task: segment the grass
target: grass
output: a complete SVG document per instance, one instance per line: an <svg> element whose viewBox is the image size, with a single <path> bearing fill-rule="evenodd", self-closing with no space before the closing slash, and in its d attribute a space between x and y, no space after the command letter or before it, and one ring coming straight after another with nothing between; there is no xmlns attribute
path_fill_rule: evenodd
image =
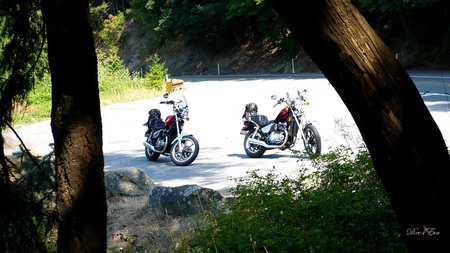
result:
<svg viewBox="0 0 450 253"><path fill-rule="evenodd" d="M136 101L160 96L164 92L161 90L141 88L134 88L121 91L122 92L114 93L102 94L100 99L101 107L105 107L109 105L128 102ZM47 101L47 102L36 105L34 104L25 106L23 105L18 105L15 112L13 121L15 126L20 126L28 124L36 123L45 120L50 119L51 105L51 101Z"/></svg>
<svg viewBox="0 0 450 253"><path fill-rule="evenodd" d="M138 88L140 89L132 89L126 90L123 92L119 94L112 94L106 95L101 97L101 107L103 107L114 104L136 101L155 97L161 96L163 92L162 90L151 90L143 88Z"/></svg>
<svg viewBox="0 0 450 253"><path fill-rule="evenodd" d="M148 196L140 197L127 197L114 200L108 200L108 212L107 237L108 253L129 252L151 252L155 253L166 252L175 252L182 241L192 233L196 226L196 219L192 217L175 217L157 212L149 208L148 203Z"/></svg>

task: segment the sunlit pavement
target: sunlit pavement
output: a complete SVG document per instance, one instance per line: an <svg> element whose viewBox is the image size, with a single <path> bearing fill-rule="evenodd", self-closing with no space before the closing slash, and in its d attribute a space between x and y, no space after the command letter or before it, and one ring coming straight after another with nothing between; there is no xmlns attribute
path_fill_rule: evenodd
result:
<svg viewBox="0 0 450 253"><path fill-rule="evenodd" d="M252 79L188 82L186 81L181 92L186 96L190 111L190 119L185 125L185 132L191 133L198 139L200 146L199 156L191 165L183 167L174 166L169 157L162 156L155 162L148 161L145 156L143 143L145 128L141 125L146 121L149 109L156 108L161 110L163 118L171 113L171 106L158 104L162 97L109 106L102 109L103 135L103 148L105 159L105 170L112 170L125 167L135 167L146 173L159 186L175 186L193 184L217 190L224 194L236 184L235 180L246 176L251 170L257 170L262 174L271 172L284 176L295 177L301 167L310 166L308 158L296 156L291 151L267 150L262 158L253 159L246 156L243 146L244 135L240 135L241 119L245 104L254 102L258 104L260 114L265 114L269 119L273 119L283 107L279 106L273 108L275 101L270 99L271 95L284 96L286 91L294 89L307 90L306 96L311 104L305 108L307 117L317 128L322 139L322 151L326 152L341 145L358 148L363 142L350 114L340 98L326 79L285 79ZM49 120L16 129L25 143L34 153L43 155L51 151L49 144L52 140ZM448 147L450 144L450 118L448 96L440 92L430 92L422 97L441 130ZM295 149L302 151L302 144L299 142Z"/></svg>

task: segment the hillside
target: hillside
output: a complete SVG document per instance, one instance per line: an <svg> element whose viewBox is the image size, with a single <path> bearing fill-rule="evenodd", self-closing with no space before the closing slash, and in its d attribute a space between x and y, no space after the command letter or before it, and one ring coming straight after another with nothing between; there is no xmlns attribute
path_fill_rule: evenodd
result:
<svg viewBox="0 0 450 253"><path fill-rule="evenodd" d="M320 71L305 52L299 52L294 58L287 53L277 49L272 49L263 41L246 41L241 46L231 48L218 52L211 50L211 45L205 44L185 44L182 37L178 38L166 43L151 53L143 53L145 47L148 34L138 31L132 22L127 24L121 36L121 44L119 55L128 69L133 72L147 69L151 63L151 56L157 53L164 62L171 76L201 75L234 74L265 74L286 73L315 72ZM448 66L436 65L401 55L399 60L407 70L439 70L448 69ZM391 49L393 52L402 51L401 45L395 49Z"/></svg>
<svg viewBox="0 0 450 253"><path fill-rule="evenodd" d="M139 71L142 67L147 68L151 62L151 57L155 52L159 55L172 76L195 75L216 75L220 70L220 74L253 74L276 73L292 73L292 57L281 50L271 50L265 41L247 41L240 46L217 52L210 50L211 46L206 44L185 44L182 38L179 38L163 45L154 52L143 54L144 48L148 34L144 32L139 32L134 23L128 23L125 28L121 36L121 44L119 55L124 62L125 66L131 71ZM318 70L314 63L304 53L300 53L296 56L295 65L295 72L313 72Z"/></svg>

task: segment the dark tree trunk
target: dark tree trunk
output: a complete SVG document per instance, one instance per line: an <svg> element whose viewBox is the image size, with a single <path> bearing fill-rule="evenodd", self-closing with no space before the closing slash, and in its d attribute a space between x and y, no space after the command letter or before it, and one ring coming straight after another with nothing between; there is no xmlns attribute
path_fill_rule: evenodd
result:
<svg viewBox="0 0 450 253"><path fill-rule="evenodd" d="M102 149L102 131L97 73L97 61L89 18L89 1L42 0L42 8L48 33L49 62L52 81L52 107L51 124L55 146L57 194L57 206L59 218L58 239L57 244L59 252L90 252L95 253L106 252L106 206L103 169L104 165Z"/></svg>
<svg viewBox="0 0 450 253"><path fill-rule="evenodd" d="M403 238L411 252L450 252L450 228L449 171L450 165L448 150L438 127L429 112L410 77L374 31L349 0L329 0L297 1L295 7L288 0L271 0L273 6L290 30L298 39L303 48L322 71L338 93L351 113L362 135L372 157L375 169L386 190L401 227ZM410 233L413 231L422 233Z"/></svg>

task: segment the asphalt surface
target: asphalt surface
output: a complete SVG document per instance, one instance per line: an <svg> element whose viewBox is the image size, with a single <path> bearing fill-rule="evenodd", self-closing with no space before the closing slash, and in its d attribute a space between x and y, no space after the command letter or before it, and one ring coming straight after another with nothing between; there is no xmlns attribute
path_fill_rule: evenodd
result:
<svg viewBox="0 0 450 253"><path fill-rule="evenodd" d="M236 180L248 176L248 172L256 170L261 174L272 172L284 176L296 177L300 168L310 166L309 158L296 156L290 151L268 150L262 158L254 159L246 156L243 146L244 136L239 134L242 124L241 117L246 103L253 102L257 103L261 114L265 114L269 119L274 119L282 106L271 107L276 103L270 99L271 95L284 96L287 90L306 90L310 106L305 108L307 117L319 131L322 141L322 151L326 152L340 145L346 145L356 148L363 142L350 114L340 98L326 79L319 76L305 76L299 77L238 77L214 80L209 80L202 78L186 78L181 93L186 97L190 110L190 120L185 123L185 131L194 135L200 143L200 152L197 158L191 165L182 167L174 165L168 156L162 156L156 161L148 161L145 156L143 143L145 128L142 124L146 121L149 109L156 108L161 110L163 118L170 114L172 107L168 105L161 105L162 97L114 105L102 108L103 138L103 149L105 161L105 171L128 167L134 167L144 171L157 185L170 187L193 184L213 189L225 194L236 184ZM432 85L428 78L418 89L441 131L448 146L450 145L450 112L446 86L439 83L438 77ZM16 129L27 146L33 153L43 155L51 151L49 144L53 142L49 120ZM15 143L15 139L11 132L8 139L10 144ZM302 145L299 141L296 150L303 150Z"/></svg>

